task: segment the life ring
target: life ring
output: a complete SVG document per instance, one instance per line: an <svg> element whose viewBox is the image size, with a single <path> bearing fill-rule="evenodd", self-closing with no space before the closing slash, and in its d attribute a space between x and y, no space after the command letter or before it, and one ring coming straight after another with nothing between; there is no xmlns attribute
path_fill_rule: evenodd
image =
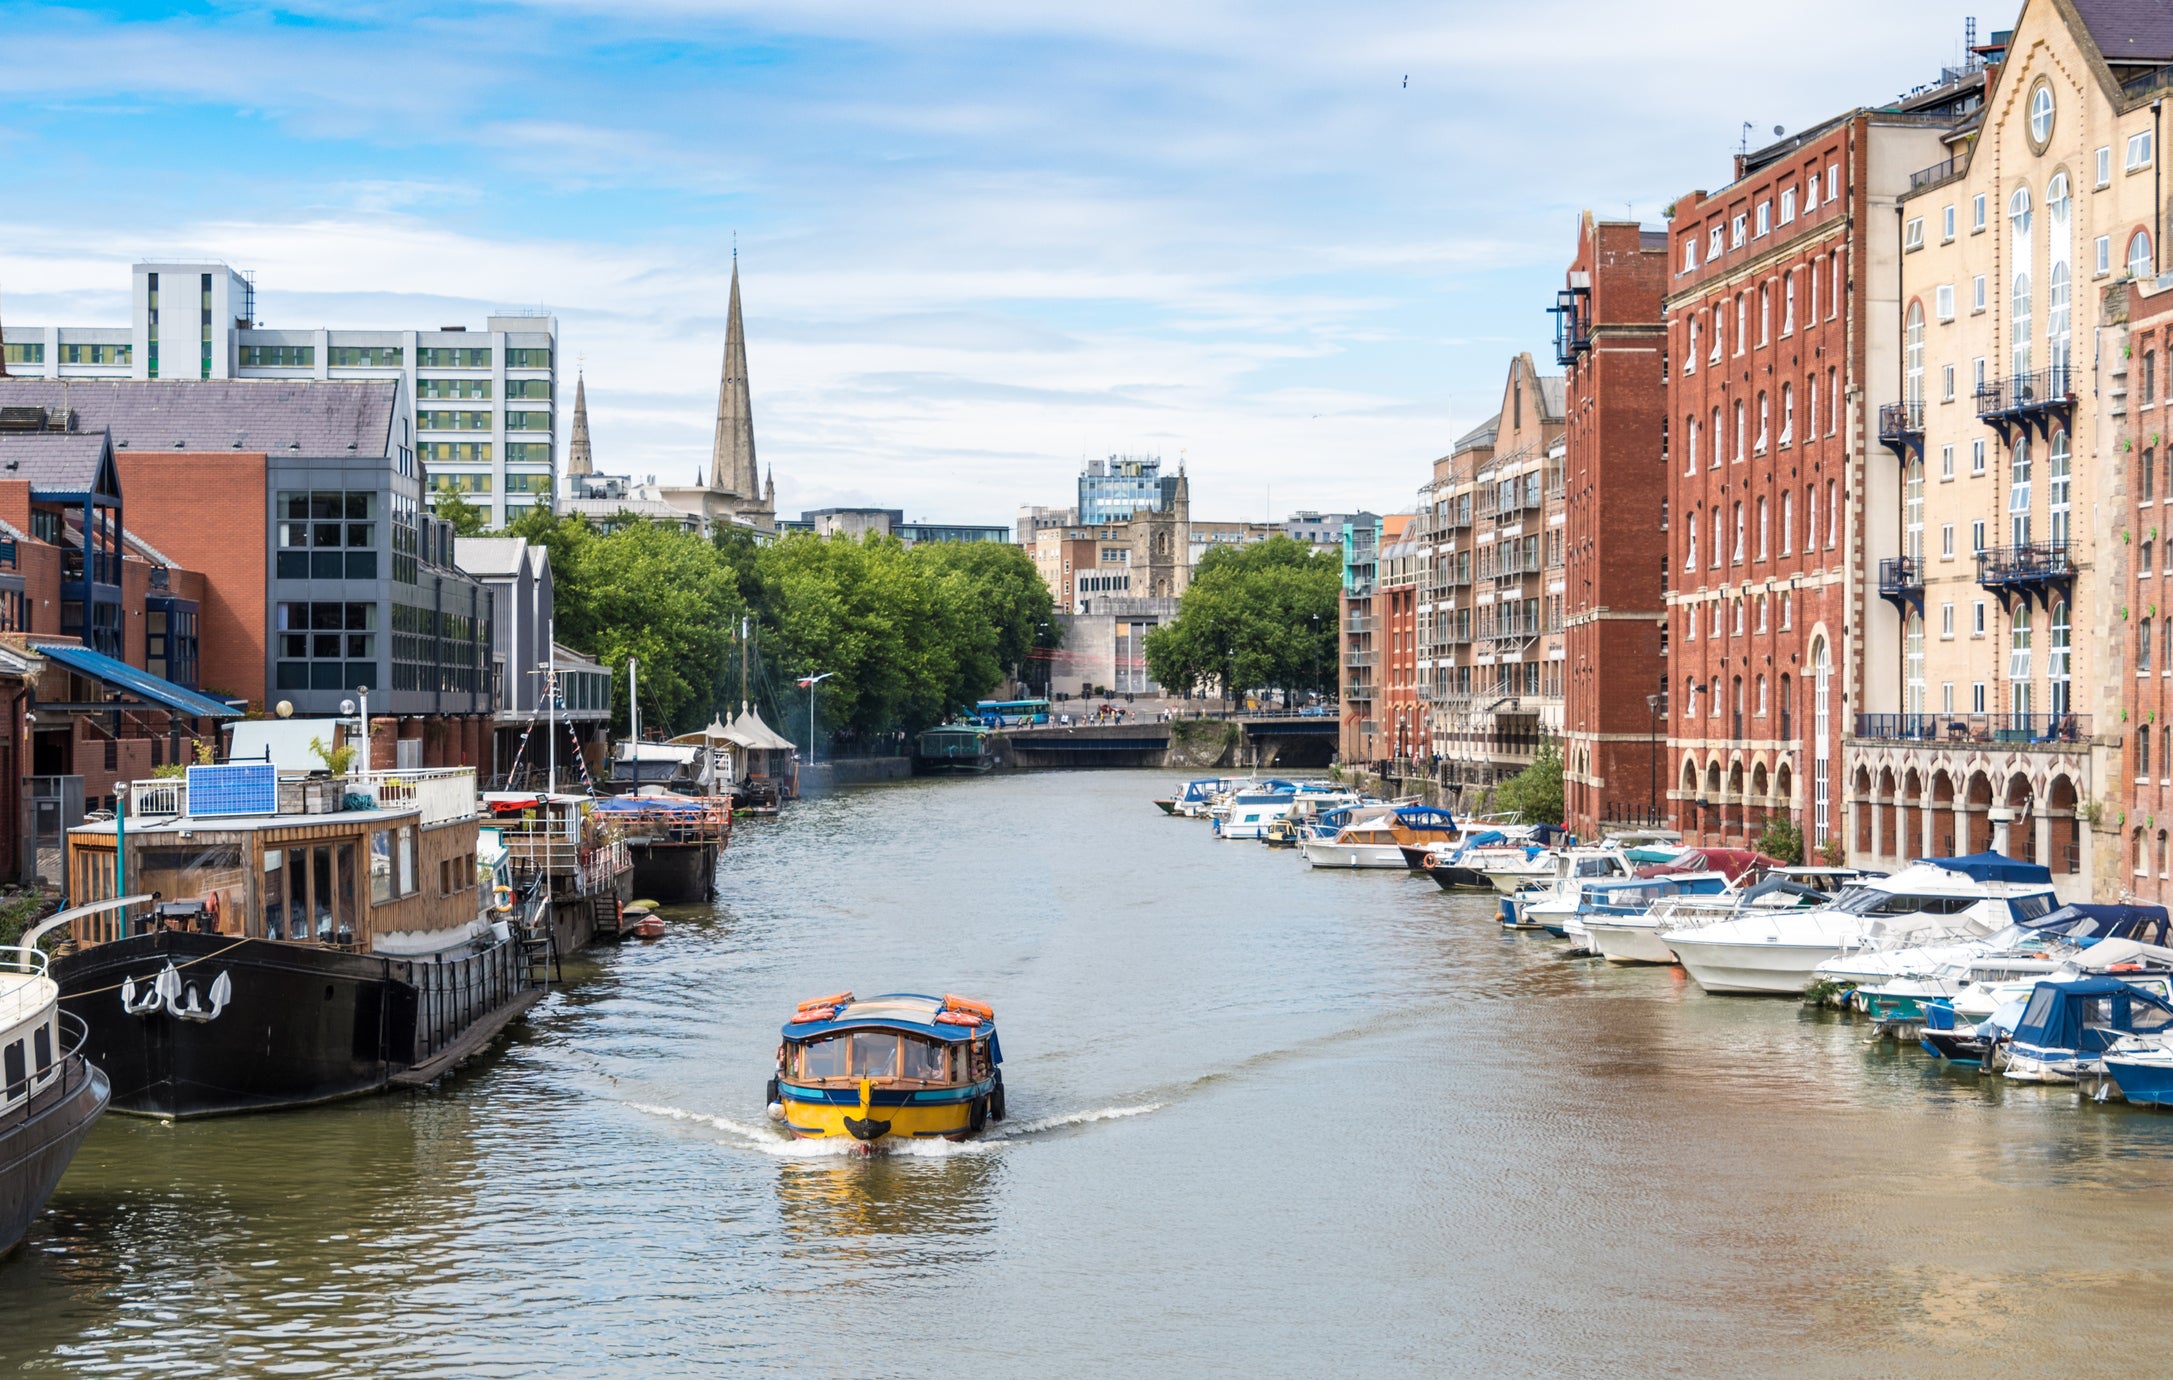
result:
<svg viewBox="0 0 2173 1380"><path fill-rule="evenodd" d="M514 891L510 885L499 884L492 887L494 902L493 908L503 910L512 908Z"/></svg>
<svg viewBox="0 0 2173 1380"><path fill-rule="evenodd" d="M1440 867L1440 860L1438 854L1433 851L1429 851L1423 855L1422 863L1423 867L1430 870Z"/></svg>
<svg viewBox="0 0 2173 1380"><path fill-rule="evenodd" d="M958 1011L946 1010L937 1014L934 1018L934 1023L963 1026L970 1028L978 1028L982 1023L982 1018L971 1013Z"/></svg>

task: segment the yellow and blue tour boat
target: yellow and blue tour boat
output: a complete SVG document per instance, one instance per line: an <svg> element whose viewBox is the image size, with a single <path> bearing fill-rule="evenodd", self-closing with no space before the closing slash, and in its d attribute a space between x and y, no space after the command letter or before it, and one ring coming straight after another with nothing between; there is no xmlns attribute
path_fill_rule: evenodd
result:
<svg viewBox="0 0 2173 1380"><path fill-rule="evenodd" d="M1005 1096L993 1008L956 995L887 994L859 1000L849 991L803 1002L783 1028L776 1073L768 1085L769 1114L799 1138L849 1138L871 1149L886 1138L905 1140L935 1138L960 1139L1005 1116Z"/></svg>

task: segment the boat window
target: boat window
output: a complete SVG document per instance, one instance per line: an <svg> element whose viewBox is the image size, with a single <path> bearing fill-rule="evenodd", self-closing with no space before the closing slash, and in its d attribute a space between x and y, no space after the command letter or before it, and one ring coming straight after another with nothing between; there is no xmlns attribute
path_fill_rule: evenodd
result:
<svg viewBox="0 0 2173 1380"><path fill-rule="evenodd" d="M1848 914L1865 915L1880 912L1889 900L1893 899L1893 894L1880 889L1869 887L1849 887L1843 891L1833 904L1832 909Z"/></svg>
<svg viewBox="0 0 2173 1380"><path fill-rule="evenodd" d="M4 1076L6 1097L12 1098L21 1095L25 1090L26 1073L23 1041L17 1040L7 1045L4 1056Z"/></svg>
<svg viewBox="0 0 2173 1380"><path fill-rule="evenodd" d="M35 1030L33 1041L35 1066L39 1074L43 1076L53 1065L53 1048L51 1027L42 1025Z"/></svg>
<svg viewBox="0 0 2173 1380"><path fill-rule="evenodd" d="M2124 999L2129 1001L2130 1011L2130 1023L2124 1028L2136 1033L2146 1034L2162 1032L2173 1024L2173 1013L2138 1000Z"/></svg>
<svg viewBox="0 0 2173 1380"><path fill-rule="evenodd" d="M265 937L276 940L286 938L288 919L289 869L285 865L286 849L266 849L264 856L263 909Z"/></svg>
<svg viewBox="0 0 2173 1380"><path fill-rule="evenodd" d="M2009 904L2014 916L2020 920L2038 918L2050 913L2053 899L2048 893L2011 899Z"/></svg>
<svg viewBox="0 0 2173 1380"><path fill-rule="evenodd" d="M907 1037L902 1043L903 1056L901 1074L905 1078L936 1082L945 1081L947 1077L948 1050L940 1045Z"/></svg>
<svg viewBox="0 0 2173 1380"><path fill-rule="evenodd" d="M2054 1004L2058 999L2058 991L2048 986L2041 986L2035 989L2017 1029L2025 1028L2042 1029L2049 1017Z"/></svg>
<svg viewBox="0 0 2173 1380"><path fill-rule="evenodd" d="M798 1046L797 1075L807 1079L819 1079L845 1076L848 1043L844 1036L833 1036Z"/></svg>

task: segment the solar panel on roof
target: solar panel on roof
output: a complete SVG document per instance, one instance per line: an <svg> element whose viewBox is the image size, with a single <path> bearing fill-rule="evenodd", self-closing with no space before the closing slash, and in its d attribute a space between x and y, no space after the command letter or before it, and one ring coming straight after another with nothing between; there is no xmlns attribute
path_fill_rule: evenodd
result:
<svg viewBox="0 0 2173 1380"><path fill-rule="evenodd" d="M277 813L277 769L272 763L231 763L219 765L193 765L187 768L188 814L198 817L264 815Z"/></svg>

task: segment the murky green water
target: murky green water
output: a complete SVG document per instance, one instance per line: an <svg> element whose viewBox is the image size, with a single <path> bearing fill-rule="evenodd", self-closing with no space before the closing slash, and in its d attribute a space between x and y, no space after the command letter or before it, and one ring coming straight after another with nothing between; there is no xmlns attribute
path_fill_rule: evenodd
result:
<svg viewBox="0 0 2173 1380"><path fill-rule="evenodd" d="M94 1132L24 1250L0 1266L0 1361L19 1370L132 1375L693 1375L738 1368L806 1374L1383 1374L2094 1374L2161 1369L2173 1258L2173 1118L1950 1073L1787 1002L1704 998L1673 970L1607 970L1497 930L1489 899L1454 899L1402 874L1330 874L1151 809L1168 773L1110 773L911 783L803 805L778 824L743 826L725 863L728 902L678 921L665 942L600 954L580 984L545 1003L511 1045L441 1091L294 1114L169 1127L110 1117ZM760 1108L778 1023L798 998L843 987L971 992L1002 1015L1012 1118L988 1141L865 1160L779 1140Z"/></svg>

